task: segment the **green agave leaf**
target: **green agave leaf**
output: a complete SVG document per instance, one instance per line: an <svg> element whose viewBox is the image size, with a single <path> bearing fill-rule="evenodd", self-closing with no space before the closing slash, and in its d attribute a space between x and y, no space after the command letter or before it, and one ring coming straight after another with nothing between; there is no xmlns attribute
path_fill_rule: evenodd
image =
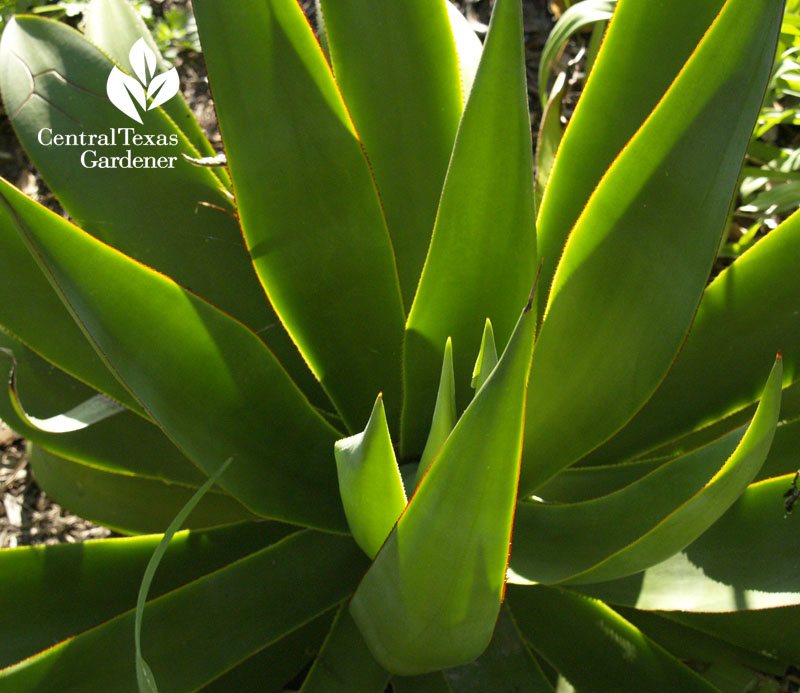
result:
<svg viewBox="0 0 800 693"><path fill-rule="evenodd" d="M77 32L62 23L34 17L17 17L7 24L0 46L0 86L7 112L26 151L77 224L126 253L184 283L257 329L269 324L263 294L253 282L250 293L232 277L249 276L246 253L230 202L220 189L221 184L210 171L192 166L181 159L180 152L197 153L173 121L160 110L147 111L146 133L176 143L159 147L136 146L123 140L138 134L135 121L118 110L106 97L106 81L115 63ZM172 167L147 169L82 167L81 156L123 156L129 148L134 156L170 155L176 157ZM56 135L110 137L113 129L116 145L57 146L52 143ZM251 306L241 307L248 297L253 299ZM75 186L76 174L82 184Z"/></svg>
<svg viewBox="0 0 800 693"><path fill-rule="evenodd" d="M713 687L651 640L633 625L601 602L565 591L537 586L529 587L509 586L507 602L524 638L577 689L590 691L617 690L622 680L628 690L695 691L714 692Z"/></svg>
<svg viewBox="0 0 800 693"><path fill-rule="evenodd" d="M141 475L100 468L64 457L38 446L30 448L30 460L36 480L54 500L72 512L84 518L126 534L162 532L170 521L196 490L197 486L171 482ZM231 496L216 489L204 498L189 520L187 526L194 529L212 527L257 518Z"/></svg>
<svg viewBox="0 0 800 693"><path fill-rule="evenodd" d="M473 371L471 383L471 387L475 390L479 390L488 378L494 368L497 364L498 358L491 321L487 317L478 356Z"/></svg>
<svg viewBox="0 0 800 693"><path fill-rule="evenodd" d="M552 100L552 92L549 98L548 83L552 67L558 56L563 50L569 38L587 26L610 19L616 6L616 0L585 0L567 7L550 32L541 53L538 71L538 91L541 103L542 109L546 110L548 101Z"/></svg>
<svg viewBox="0 0 800 693"><path fill-rule="evenodd" d="M19 347L20 343L32 348L36 353L59 365L62 369L77 379L90 384L96 389L112 397L143 416L147 416L139 404L108 369L90 345L36 264L14 226L13 221L4 208L0 207L0 295L4 296L0 304L0 327L0 340L5 348L11 349L18 359L22 358ZM27 200L26 196L6 183L2 183L5 194L16 200ZM1 396L0 402L6 401L6 396ZM41 316L47 316L47 320L42 320Z"/></svg>
<svg viewBox="0 0 800 693"><path fill-rule="evenodd" d="M775 432L780 404L782 365L778 358L766 385L759 408L746 431L735 431L716 442L666 464L625 488L598 499L571 504L521 503L518 508L512 569L518 574L539 582L560 582L585 583L613 579L634 573L660 562L690 544L714 523L743 493L765 460Z"/></svg>
<svg viewBox="0 0 800 693"><path fill-rule="evenodd" d="M666 457L605 466L589 467L571 467L564 470L537 489L535 499L540 498L549 502L562 503L573 503L595 499L620 490L639 480L660 467L671 459Z"/></svg>
<svg viewBox="0 0 800 693"><path fill-rule="evenodd" d="M525 691L531 693L553 693L553 689L526 645L507 607L505 605L501 610L491 643L483 655L471 663L443 671L451 690L455 693L469 693Z"/></svg>
<svg viewBox="0 0 800 693"><path fill-rule="evenodd" d="M461 417L356 591L349 608L376 660L389 671L403 675L419 674L468 662L479 656L490 642L502 600L516 493L516 479L521 445L524 396L535 329L531 298L496 369Z"/></svg>
<svg viewBox="0 0 800 693"><path fill-rule="evenodd" d="M599 181L620 152L656 106L715 18L726 0L701 0L693 3L691 12L676 12L673 6L656 2L620 1L617 6L601 49L557 155L537 222L537 240L542 261L542 290L539 296L540 314L544 312L550 286L569 234ZM581 1L572 12L573 17L598 6ZM540 69L540 100L549 92L541 84L547 73ZM653 51L653 36L670 49ZM553 39L550 45L555 49L560 41ZM569 27L566 19L561 27ZM606 3L605 12L612 8ZM543 52L542 61L549 57Z"/></svg>
<svg viewBox="0 0 800 693"><path fill-rule="evenodd" d="M673 655L686 662L705 679L722 691L738 691L759 690L757 686L763 679L762 671L778 677L785 673L785 667L772 658L735 646L696 630L674 622L658 615L633 609L619 608L618 613L625 618Z"/></svg>
<svg viewBox="0 0 800 693"><path fill-rule="evenodd" d="M536 147L535 188L535 208L538 213L553 166L557 150L564 133L564 127L561 122L562 103L567 85L566 73L561 72L557 77L543 110L541 122L537 138Z"/></svg>
<svg viewBox="0 0 800 693"><path fill-rule="evenodd" d="M787 515L784 505L784 493L791 488L793 474L752 484L737 502L699 538L681 552L641 573L616 581L581 586L580 590L611 603L635 607L639 609L720 612L772 608L800 604L800 544L797 516Z"/></svg>
<svg viewBox="0 0 800 693"><path fill-rule="evenodd" d="M361 693L383 693L391 675L374 660L349 612L347 604L340 607L333 625L299 693L350 693L355 690Z"/></svg>
<svg viewBox="0 0 800 693"><path fill-rule="evenodd" d="M129 74L134 74L129 58L131 48L141 37L156 57L156 75L173 68L161 55L157 45L140 14L127 0L92 0L84 12L84 31L87 39L106 53ZM176 124L199 153L204 156L214 156L216 153L203 132L182 94L179 93L162 105L163 110ZM230 180L224 168L213 171L224 185L230 187Z"/></svg>
<svg viewBox="0 0 800 693"><path fill-rule="evenodd" d="M201 689L202 693L230 693L234 691L262 691L283 690L288 682L298 674L319 649L330 628L335 609L301 627L246 660Z"/></svg>
<svg viewBox="0 0 800 693"><path fill-rule="evenodd" d="M334 74L371 165L396 254L399 278L406 307L412 304L425 258L462 109L461 83L454 35L445 3L420 0L393 2L320 0Z"/></svg>
<svg viewBox="0 0 800 693"><path fill-rule="evenodd" d="M38 418L25 412L25 407L20 400L17 382L17 369L18 365L13 350L0 346L0 355L7 357L11 362L8 381L8 394L11 406L15 414L24 423L24 427L31 428L42 433L50 433L59 434L76 432L87 428L92 425L128 410L126 408L105 395L96 393L63 413L45 418ZM8 338L20 347L24 348L20 343Z"/></svg>
<svg viewBox="0 0 800 693"><path fill-rule="evenodd" d="M65 434L49 434L27 425L26 421L19 417L9 397L0 395L0 418L21 435L59 455L68 457L103 470L139 475L161 480L197 486L207 477L179 451L160 429L132 412L124 412L95 424L89 428ZM97 391L84 385L46 361L0 329L0 350L7 349L13 353L16 364L17 391L29 410L40 418L46 418L97 395ZM0 365L1 380L7 380L12 364L10 358L6 367Z"/></svg>
<svg viewBox="0 0 800 693"><path fill-rule="evenodd" d="M252 511L277 519L336 529L347 527L335 489L335 472L328 458L338 434L309 404L258 337L241 324L169 279L107 246L23 196L11 197L9 186L0 184L0 201L43 270L98 352L186 455L210 474L221 460L234 455L235 461L219 483Z"/></svg>
<svg viewBox="0 0 800 693"><path fill-rule="evenodd" d="M800 214L795 214L770 233L719 275L706 289L691 331L672 368L650 401L619 433L582 462L586 464L607 463L624 459L708 424L745 407L758 398L761 384L769 371L776 350L780 350L784 360L784 385L795 382L800 375L800 281L796 270L800 261Z"/></svg>
<svg viewBox="0 0 800 693"><path fill-rule="evenodd" d="M527 493L610 437L642 407L664 377L688 331L714 259L742 161L772 63L774 38L780 25L781 0L730 0L655 110L603 177L571 234L554 279L533 359L520 490ZM573 421L582 421L580 434L576 436Z"/></svg>
<svg viewBox="0 0 800 693"><path fill-rule="evenodd" d="M163 272L250 326L267 342L317 404L323 405L328 401L278 321L255 276L229 196L213 171L186 163L180 154L199 154L174 121L161 109L147 110L142 128L115 107L106 96L106 81L115 63L77 32L62 23L34 17L18 17L7 23L0 46L0 89L7 112L23 147L71 217L91 234L145 264ZM89 158L102 157L176 157L171 168L85 168L80 160L86 151ZM113 132L114 145L56 146L51 144L58 135L77 138L103 135L109 142ZM154 147L143 143L145 135L175 143ZM39 352L46 353L10 323L4 323ZM74 185L77 174L82 184Z"/></svg>
<svg viewBox="0 0 800 693"><path fill-rule="evenodd" d="M427 423L431 420L445 341L451 335L457 347L454 360L457 403L462 411L472 397L469 387L475 355L479 351L482 319L491 315L497 342L505 345L513 329L519 309L529 292L536 272L536 256L530 127L525 80L521 9L519 0L499 0L494 7L492 22L476 79L460 125L440 204L429 252L407 323L404 362L405 395L401 447L403 457L418 455L424 447Z"/></svg>
<svg viewBox="0 0 800 693"><path fill-rule="evenodd" d="M144 611L143 654L164 691L195 690L344 600L367 565L359 548L348 538L304 530L149 602ZM10 690L48 693L76 689L123 692L137 691L133 655L133 614L132 610L46 650L34 657L0 672L0 685ZM100 650L106 653L101 659L91 654Z"/></svg>
<svg viewBox="0 0 800 693"><path fill-rule="evenodd" d="M401 362L404 316L393 251L373 181L357 135L322 52L296 0L269 0L262 2L200 0L194 4L245 238L256 270L280 318L351 431L357 431L369 414L369 402L382 391L388 404L391 429L395 432L401 398Z"/></svg>
<svg viewBox="0 0 800 693"><path fill-rule="evenodd" d="M455 42L455 46L458 59L461 82L461 90L463 101L467 100L473 86L483 49L483 44L465 17L455 5L449 0L444 0L447 10Z"/></svg>
<svg viewBox="0 0 800 693"><path fill-rule="evenodd" d="M437 398L430 430L427 441L418 465L414 487L416 488L438 453L457 422L458 416L455 397L455 387L453 365L453 354L452 341L449 337L446 342Z"/></svg>
<svg viewBox="0 0 800 693"><path fill-rule="evenodd" d="M339 489L348 523L354 539L371 559L376 555L406 505L406 495L394 452L386 418L382 397L379 394L365 430L357 435L336 442L334 450L339 482Z"/></svg>
<svg viewBox="0 0 800 693"><path fill-rule="evenodd" d="M46 546L25 547L0 550L0 572L3 576L4 589L0 594L0 609L13 628L13 636L0 639L0 668L8 666L133 608L142 573L161 536L149 536ZM171 543L162 562L162 569L153 582L151 593L156 598L283 538L293 529L286 524L263 522L246 523L205 531L180 531Z"/></svg>
<svg viewBox="0 0 800 693"><path fill-rule="evenodd" d="M751 419L757 407L757 402L726 417L667 443L642 455L640 459L657 459L666 460L696 449L745 423ZM783 389L781 396L781 410L779 416L780 420L776 432L776 439L784 424L800 419L800 381L796 381ZM770 461L777 442L774 438L767 460L756 478L765 478L786 473L792 469L792 465L775 473L770 472ZM590 471L593 466L588 466L583 468ZM602 454L603 446L597 450ZM589 457L583 461L590 461Z"/></svg>
<svg viewBox="0 0 800 693"><path fill-rule="evenodd" d="M796 666L800 659L800 645L796 636L798 618L800 618L800 606L743 611L732 613L691 613L671 612L664 616L744 648L776 657L781 661Z"/></svg>

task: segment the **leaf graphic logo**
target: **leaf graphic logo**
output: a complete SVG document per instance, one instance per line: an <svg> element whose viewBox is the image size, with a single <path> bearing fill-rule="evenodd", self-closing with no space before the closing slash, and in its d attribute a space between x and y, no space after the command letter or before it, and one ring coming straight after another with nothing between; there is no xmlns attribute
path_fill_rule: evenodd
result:
<svg viewBox="0 0 800 693"><path fill-rule="evenodd" d="M173 97L179 91L179 77L175 67L161 74L155 75L157 59L155 54L141 37L130 47L129 62L137 78L135 78L125 73L115 66L109 75L107 82L107 93L110 100L118 109L141 124L143 122L136 104L144 111L151 110L158 107ZM152 100L148 106L147 100Z"/></svg>

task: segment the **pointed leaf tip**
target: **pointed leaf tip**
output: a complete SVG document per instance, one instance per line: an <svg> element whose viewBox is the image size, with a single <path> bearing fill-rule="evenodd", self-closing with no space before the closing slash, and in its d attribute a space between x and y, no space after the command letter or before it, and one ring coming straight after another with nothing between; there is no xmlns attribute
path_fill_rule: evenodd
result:
<svg viewBox="0 0 800 693"><path fill-rule="evenodd" d="M368 556L373 557L378 551L406 505L406 498L387 423L382 394L378 394L369 420L363 432L336 442L334 449L341 497L348 523L355 540Z"/></svg>
<svg viewBox="0 0 800 693"><path fill-rule="evenodd" d="M446 341L438 392L430 430L426 444L421 457L416 476L414 486L418 486L421 480L446 440L456 423L457 419L457 409L456 405L452 339L448 337Z"/></svg>
<svg viewBox="0 0 800 693"><path fill-rule="evenodd" d="M477 391L485 382L498 362L498 357L492 324L488 316L486 320L480 348L473 371L471 383L471 387Z"/></svg>
<svg viewBox="0 0 800 693"><path fill-rule="evenodd" d="M404 675L415 675L472 661L484 651L492 637L503 598L521 452L526 381L529 373L535 328L532 312L522 314L498 365L456 424L409 504L382 547L350 603L351 613L375 659L391 672Z"/></svg>

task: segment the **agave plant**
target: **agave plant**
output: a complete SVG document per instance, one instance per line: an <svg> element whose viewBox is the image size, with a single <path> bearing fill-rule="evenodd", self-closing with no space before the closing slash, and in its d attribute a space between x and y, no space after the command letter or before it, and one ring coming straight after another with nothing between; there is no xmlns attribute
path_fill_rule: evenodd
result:
<svg viewBox="0 0 800 693"><path fill-rule="evenodd" d="M447 2L426 0L320 0L320 42L294 0L194 1L228 166L195 165L216 155L179 95L167 100L169 68L124 0L92 0L84 34L42 18L19 16L8 24L0 43L0 90L14 130L74 224L0 181L0 338L11 383L0 416L30 440L35 477L61 504L130 538L0 551L1 689L16 691L239 690L366 691L550 691L569 683L581 690L743 690L800 662L796 629L800 591L799 518L791 516L800 376L800 217L792 217L708 283L743 159L771 70L783 4L780 0L696 0L691 8L640 0L620 0L584 93L558 150L536 214L520 0L497 0L484 46ZM192 509L182 533L157 535Z"/></svg>

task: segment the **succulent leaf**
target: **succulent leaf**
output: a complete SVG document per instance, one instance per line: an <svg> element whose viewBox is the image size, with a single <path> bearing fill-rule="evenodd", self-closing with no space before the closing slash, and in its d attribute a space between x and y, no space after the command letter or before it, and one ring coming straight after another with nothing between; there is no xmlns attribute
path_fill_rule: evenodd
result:
<svg viewBox="0 0 800 693"><path fill-rule="evenodd" d="M720 419L757 400L761 386L771 367L775 351L780 349L784 363L784 386L800 378L800 273L795 271L800 264L800 213L795 213L725 270L706 288L691 331L673 366L654 396L620 432L586 459L585 464L599 464L624 459ZM680 407L673 406L676 401L683 402Z"/></svg>
<svg viewBox="0 0 800 693"><path fill-rule="evenodd" d="M219 484L253 511L264 516L342 530L347 524L336 493L336 474L328 460L338 434L311 406L260 339L242 324L167 278L104 244L20 194L13 197L9 186L0 180L0 203L63 301L103 359L183 452L209 474L221 460L233 455L237 461L225 474Z"/></svg>
<svg viewBox="0 0 800 693"><path fill-rule="evenodd" d="M515 331L497 367L457 423L407 507L359 585L349 608L377 662L393 673L405 675L420 674L471 661L483 652L491 639L502 601L516 494L516 480L522 435L524 397L535 330L535 317L531 309L532 299L520 318Z"/></svg>
<svg viewBox="0 0 800 693"><path fill-rule="evenodd" d="M601 602L565 591L541 586L521 587L511 585L507 593L510 609L527 641L573 685L582 690L615 690L621 680L631 690L687 691L708 693L717 690L695 672L671 655L609 607ZM592 661L593 667L586 667L586 661Z"/></svg>
<svg viewBox="0 0 800 693"><path fill-rule="evenodd" d="M664 560L684 548L712 526L740 496L757 474L766 457L774 435L780 409L782 362L779 357L766 384L760 405L750 425L727 435L715 442L665 464L624 489L596 499L572 504L521 503L517 510L516 537L511 565L515 572L537 582L559 582L582 583L614 579L632 574ZM567 552L563 550L565 544L573 548Z"/></svg>
<svg viewBox="0 0 800 693"><path fill-rule="evenodd" d="M537 239L543 264L539 308L543 314L554 274L568 237L597 184L622 150L659 102L693 52L726 0L700 0L694 3L691 12L677 12L670 5L634 0L620 0L617 4L603 44L569 125L569 135L560 146L537 221ZM669 50L653 52L653 36L658 37ZM585 2L572 11L578 15L586 11ZM540 98L544 98L548 90L540 88Z"/></svg>
<svg viewBox="0 0 800 693"><path fill-rule="evenodd" d="M196 690L248 657L339 604L353 588L367 561L350 538L307 530L296 533L219 568L148 602L144 611L145 632L144 655L163 691ZM133 626L135 616L132 609L44 651L38 658L3 670L3 684L11 690L50 693L72 689L106 691L135 689ZM114 657L94 658L98 648L116 653Z"/></svg>
<svg viewBox="0 0 800 693"><path fill-rule="evenodd" d="M520 489L526 494L615 434L646 403L668 371L685 338L702 295L727 217L732 195L770 73L783 4L781 0L729 0L662 99L598 184L570 235L554 278L533 358ZM602 50L596 65L616 57ZM550 187L561 174L553 170ZM578 434L573 422L582 422ZM619 11L628 3L620 0Z"/></svg>
<svg viewBox="0 0 800 693"><path fill-rule="evenodd" d="M428 255L406 326L403 421L400 456L413 457L422 452L433 410L445 342L450 335L456 346L454 361L457 405L463 411L472 396L469 385L485 316L491 316L498 344L506 344L513 330L519 310L529 293L537 268L533 199L532 148L523 56L522 14L519 0L499 0L496 5L474 84L462 118L441 197Z"/></svg>
<svg viewBox="0 0 800 693"><path fill-rule="evenodd" d="M580 586L579 590L608 602L646 610L724 612L800 605L800 575L797 556L798 541L796 518L788 517L784 507L785 492L792 487L794 473L752 484L735 504L705 533L682 551L641 573L619 580Z"/></svg>
<svg viewBox="0 0 800 693"><path fill-rule="evenodd" d="M199 28L206 36L203 47L236 196L237 211L256 272L279 317L352 433L362 426L376 392L384 392L391 431L397 432L401 395L401 359L404 313L392 245L362 146L329 67L296 0L268 0L263 2L199 0L194 6Z"/></svg>
<svg viewBox="0 0 800 693"><path fill-rule="evenodd" d="M471 386L475 391L479 390L488 378L498 361L498 357L495 343L493 330L490 319L487 317L479 351L472 374Z"/></svg>
<svg viewBox="0 0 800 693"><path fill-rule="evenodd" d="M411 306L428 249L440 196L463 106L456 44L444 1L412 0L392 2L320 0L333 72L370 162L396 256L399 279L406 308Z"/></svg>
<svg viewBox="0 0 800 693"><path fill-rule="evenodd" d="M455 425L458 418L456 407L452 341L449 337L446 342L437 398L429 435L418 466L414 488L416 488L438 453Z"/></svg>
<svg viewBox="0 0 800 693"><path fill-rule="evenodd" d="M0 667L4 668L83 631L99 625L134 607L142 573L161 536L144 536L82 543L29 547L0 552L0 568L6 589L0 591L0 606L7 619L19 620L14 637L0 639ZM243 523L206 531L183 531L176 534L162 561L162 568L152 585L151 598L156 598L278 541L295 529L279 523L263 522L259 523ZM60 587L56 590L51 587L55 580ZM37 609L30 609L30 604L38 604ZM127 639L132 642L130 630Z"/></svg>
<svg viewBox="0 0 800 693"><path fill-rule="evenodd" d="M337 442L334 450L339 483L339 489L347 521L354 539L371 559L375 556L406 506L406 496L394 452L386 418L382 396L378 395L365 431Z"/></svg>

